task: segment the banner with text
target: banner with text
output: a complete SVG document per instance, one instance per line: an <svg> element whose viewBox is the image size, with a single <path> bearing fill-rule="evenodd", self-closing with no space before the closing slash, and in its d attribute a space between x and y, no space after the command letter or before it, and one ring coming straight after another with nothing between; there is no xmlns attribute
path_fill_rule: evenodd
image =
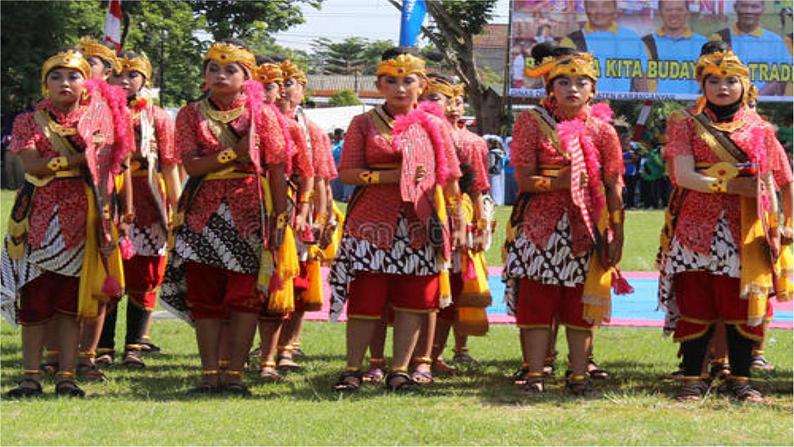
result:
<svg viewBox="0 0 794 447"><path fill-rule="evenodd" d="M626 1L604 0L512 0L510 48L510 95L517 97L539 97L545 95L543 80L525 77L526 69L534 65L531 55L532 47L541 42L550 41L593 54L599 75L597 85L599 97L608 99L692 100L699 96L700 88L695 78L695 65L702 46L709 40L724 40L751 70L751 78L760 92L759 101L792 101L792 1L736 0L636 0Z"/></svg>

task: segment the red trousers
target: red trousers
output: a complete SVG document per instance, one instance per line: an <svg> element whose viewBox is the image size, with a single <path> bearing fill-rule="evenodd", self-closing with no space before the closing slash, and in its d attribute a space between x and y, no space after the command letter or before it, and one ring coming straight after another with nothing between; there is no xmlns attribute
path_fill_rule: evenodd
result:
<svg viewBox="0 0 794 447"><path fill-rule="evenodd" d="M582 301L583 285L575 287L566 287L558 285L547 285L538 281L522 278L518 285L518 301L516 311L516 323L521 328L551 328L556 316L558 322L569 327L583 329L591 329L595 325L583 319L583 305Z"/></svg>
<svg viewBox="0 0 794 447"><path fill-rule="evenodd" d="M52 272L46 271L41 275L21 288L21 295L19 319L22 325L32 325L41 324L54 317L56 312L68 315L76 315L78 302L80 278L67 276Z"/></svg>
<svg viewBox="0 0 794 447"><path fill-rule="evenodd" d="M245 274L193 262L186 262L187 301L191 311L191 315L194 320L207 319L228 319L230 312L259 313L264 297L256 288L257 275Z"/></svg>
<svg viewBox="0 0 794 447"><path fill-rule="evenodd" d="M157 289L161 284L163 280L166 266L166 256L135 256L124 262L125 287L129 297L137 306L149 311L155 310L157 297Z"/></svg>
<svg viewBox="0 0 794 447"><path fill-rule="evenodd" d="M674 291L681 318L677 323L674 337L676 341L684 341L697 338L703 335L714 322L721 320L726 324L736 325L740 333L746 337L758 341L762 340L764 335L764 324L753 327L747 326L747 319L748 301L740 298L740 279L721 275L714 275L708 272L700 271L687 271L675 275L674 282Z"/></svg>
<svg viewBox="0 0 794 447"><path fill-rule="evenodd" d="M438 275L419 276L415 275L403 275L363 272L359 272L349 287L347 312L349 318L379 319L384 311L387 303L391 303L395 311L408 311L426 313L431 312L438 308L439 298L439 286Z"/></svg>

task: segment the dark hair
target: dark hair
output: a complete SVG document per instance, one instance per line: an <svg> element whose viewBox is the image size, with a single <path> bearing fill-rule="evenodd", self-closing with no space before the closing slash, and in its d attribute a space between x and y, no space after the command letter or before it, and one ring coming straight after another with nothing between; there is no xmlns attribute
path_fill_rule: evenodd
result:
<svg viewBox="0 0 794 447"><path fill-rule="evenodd" d="M124 51L118 56L127 59L132 59L142 57L141 54L136 53L131 51Z"/></svg>
<svg viewBox="0 0 794 447"><path fill-rule="evenodd" d="M281 55L272 55L271 58L274 61L272 62L278 64L288 60L289 58L285 56Z"/></svg>
<svg viewBox="0 0 794 447"><path fill-rule="evenodd" d="M715 53L720 52L731 51L731 46L727 43L723 41L709 41L702 46L700 53L701 56Z"/></svg>
<svg viewBox="0 0 794 447"><path fill-rule="evenodd" d="M265 55L257 54L255 56L257 66L258 65L267 64L271 64L276 63L273 57Z"/></svg>
<svg viewBox="0 0 794 447"><path fill-rule="evenodd" d="M91 57L95 57L101 61L105 67L105 69L112 69L113 66L111 62L97 55L89 56ZM110 49L114 51L114 54L117 50L115 45L109 42L103 40L99 40L97 43Z"/></svg>
<svg viewBox="0 0 794 447"><path fill-rule="evenodd" d="M406 54L417 56L417 51L412 47L398 46L400 47L393 47L386 50L382 53L381 60L384 61L389 60L401 55Z"/></svg>
<svg viewBox="0 0 794 447"><path fill-rule="evenodd" d="M675 0L678 2L683 1L687 9L688 10L689 10L690 0ZM662 9L662 5L664 0L658 0L657 8L660 10Z"/></svg>
<svg viewBox="0 0 794 447"><path fill-rule="evenodd" d="M531 51L531 56L534 60L535 64L538 65L542 63L543 59L549 56L556 57L567 55L576 54L578 51L572 48L558 46L555 42L547 41L538 44L533 47Z"/></svg>
<svg viewBox="0 0 794 447"><path fill-rule="evenodd" d="M439 79L449 84L455 84L455 82L448 76L440 73L436 73L432 72L434 73L428 73L426 76L429 78Z"/></svg>
<svg viewBox="0 0 794 447"><path fill-rule="evenodd" d="M344 134L344 130L340 128L336 128L333 132L334 137L342 137Z"/></svg>

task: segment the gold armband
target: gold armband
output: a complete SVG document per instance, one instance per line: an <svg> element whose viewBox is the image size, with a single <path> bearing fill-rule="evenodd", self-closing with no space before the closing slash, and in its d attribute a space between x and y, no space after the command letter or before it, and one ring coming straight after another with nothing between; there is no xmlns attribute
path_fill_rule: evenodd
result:
<svg viewBox="0 0 794 447"><path fill-rule="evenodd" d="M313 191L305 191L301 193L300 193L298 201L300 203L309 203L311 200L313 196Z"/></svg>
<svg viewBox="0 0 794 447"><path fill-rule="evenodd" d="M709 184L709 188L715 193L727 193L727 180L723 178L717 178Z"/></svg>
<svg viewBox="0 0 794 447"><path fill-rule="evenodd" d="M461 199L459 195L449 195L444 197L447 205L447 207L455 209L457 209L461 202Z"/></svg>
<svg viewBox="0 0 794 447"><path fill-rule="evenodd" d="M47 164L47 168L54 172L56 172L67 168L69 164L67 157L63 156L59 156L50 159Z"/></svg>
<svg viewBox="0 0 794 447"><path fill-rule="evenodd" d="M610 211L610 223L616 225L622 224L624 221L624 210L621 209L619 210Z"/></svg>
<svg viewBox="0 0 794 447"><path fill-rule="evenodd" d="M227 148L222 151L218 153L216 159L221 164L226 164L233 161L238 158L237 154L232 148Z"/></svg>
<svg viewBox="0 0 794 447"><path fill-rule="evenodd" d="M545 192L551 190L551 179L547 177L538 177L534 182L534 187L536 190Z"/></svg>
<svg viewBox="0 0 794 447"><path fill-rule="evenodd" d="M286 228L288 220L288 216L286 211L279 213L276 218L276 228L280 230Z"/></svg>
<svg viewBox="0 0 794 447"><path fill-rule="evenodd" d="M358 174L361 181L368 185L375 184L380 184L380 173L376 171L365 171Z"/></svg>

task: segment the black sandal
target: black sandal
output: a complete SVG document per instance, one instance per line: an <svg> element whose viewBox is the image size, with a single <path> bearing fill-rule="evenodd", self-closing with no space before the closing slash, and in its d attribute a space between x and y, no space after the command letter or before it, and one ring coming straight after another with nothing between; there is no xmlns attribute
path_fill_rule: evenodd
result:
<svg viewBox="0 0 794 447"><path fill-rule="evenodd" d="M24 378L18 382L18 386L8 391L5 396L8 398L15 399L36 397L43 396L43 391L42 386L38 380L31 378ZM30 384L34 386L22 386L25 384Z"/></svg>
<svg viewBox="0 0 794 447"><path fill-rule="evenodd" d="M523 364L520 369L513 373L512 378L515 385L522 386L526 384L528 378L529 368L527 364Z"/></svg>
<svg viewBox="0 0 794 447"><path fill-rule="evenodd" d="M362 374L360 370L354 371L346 371L340 375L338 381L334 384L333 388L335 391L346 392L355 392L359 390L361 386L362 382Z"/></svg>
<svg viewBox="0 0 794 447"><path fill-rule="evenodd" d="M609 378L609 373L605 370L599 367L599 365L591 356L588 360L588 364L587 366L589 375L591 379L598 380L605 380Z"/></svg>
<svg viewBox="0 0 794 447"><path fill-rule="evenodd" d="M219 384L215 384L207 382L207 378L212 377L216 377L220 375L220 370L203 370L202 373L202 381L196 386L187 391L189 395L204 395L215 394L220 392L221 388Z"/></svg>
<svg viewBox="0 0 794 447"><path fill-rule="evenodd" d="M525 376L525 381L521 389L524 393L532 395L537 395L542 394L545 390L545 380L544 382L545 373L531 373L527 372Z"/></svg>
<svg viewBox="0 0 794 447"><path fill-rule="evenodd" d="M57 395L61 396L76 397L81 398L85 397L85 392L78 386L74 380L72 375L71 377L67 376L58 380L55 386L55 391Z"/></svg>
<svg viewBox="0 0 794 447"><path fill-rule="evenodd" d="M694 377L684 377L683 384L676 394L676 400L683 402L694 401L703 399L708 393L711 386L710 381L704 379L696 376Z"/></svg>
<svg viewBox="0 0 794 447"><path fill-rule="evenodd" d="M222 390L224 394L228 394L237 396L242 397L248 397L253 396L251 392L243 383L237 382L233 382L231 383L227 383L224 385Z"/></svg>
<svg viewBox="0 0 794 447"><path fill-rule="evenodd" d="M417 390L419 386L412 378L409 374L403 371L392 371L386 376L385 383L386 389L391 392L408 392ZM398 384L394 384L397 380Z"/></svg>
<svg viewBox="0 0 794 447"><path fill-rule="evenodd" d="M79 375L84 379L90 381L99 382L103 382L107 380L107 378L103 371L100 370L96 365L90 364L82 364L77 367L78 376Z"/></svg>
<svg viewBox="0 0 794 447"><path fill-rule="evenodd" d="M575 396L586 397L595 397L600 396L601 392L592 385L592 382L587 375L579 375L571 374L566 380L566 389Z"/></svg>
<svg viewBox="0 0 794 447"><path fill-rule="evenodd" d="M136 369L143 369L147 366L140 356L141 351L135 351L131 350L126 352L123 360L121 364L127 368Z"/></svg>
<svg viewBox="0 0 794 447"><path fill-rule="evenodd" d="M142 338L140 345L141 344L144 348L141 350L148 354L158 354L162 352L161 347L151 342L151 340L147 337Z"/></svg>
<svg viewBox="0 0 794 447"><path fill-rule="evenodd" d="M765 401L762 394L753 387L748 378L731 376L727 380L725 386L725 390L739 400L746 402L759 403Z"/></svg>

